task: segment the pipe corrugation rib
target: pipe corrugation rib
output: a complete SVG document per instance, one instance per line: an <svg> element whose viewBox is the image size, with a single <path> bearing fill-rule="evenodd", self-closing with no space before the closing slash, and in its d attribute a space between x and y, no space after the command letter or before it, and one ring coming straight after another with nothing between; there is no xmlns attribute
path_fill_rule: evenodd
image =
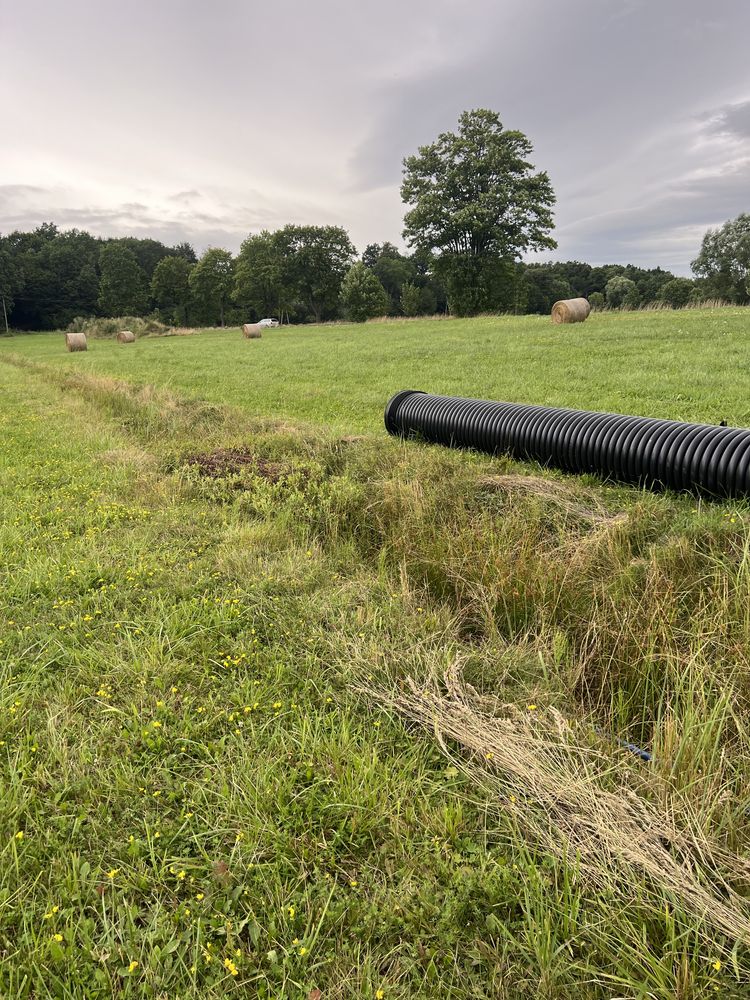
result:
<svg viewBox="0 0 750 1000"><path fill-rule="evenodd" d="M663 487L725 497L750 496L750 430L617 414L470 399L429 394L416 390L403 390L392 397L385 409L385 426L390 434L407 438L414 437L449 446L472 448L491 453L506 453L522 460L532 460L573 473L592 473L604 477L654 488Z"/></svg>

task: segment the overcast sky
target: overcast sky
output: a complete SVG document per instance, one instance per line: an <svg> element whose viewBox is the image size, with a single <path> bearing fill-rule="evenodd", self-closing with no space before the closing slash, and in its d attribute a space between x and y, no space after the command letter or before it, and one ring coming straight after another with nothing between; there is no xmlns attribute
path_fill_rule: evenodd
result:
<svg viewBox="0 0 750 1000"><path fill-rule="evenodd" d="M149 235L173 244L186 238L199 249L216 244L236 251L246 234L292 222L346 226L360 252L368 242L401 241L403 209L399 194L402 158L454 125L461 110L483 106L498 111L506 127L525 131L533 143L535 166L548 171L557 195L555 259L637 263L687 273L704 230L750 209L750 0L379 0L126 0L0 0L0 233L50 220L104 235Z"/></svg>

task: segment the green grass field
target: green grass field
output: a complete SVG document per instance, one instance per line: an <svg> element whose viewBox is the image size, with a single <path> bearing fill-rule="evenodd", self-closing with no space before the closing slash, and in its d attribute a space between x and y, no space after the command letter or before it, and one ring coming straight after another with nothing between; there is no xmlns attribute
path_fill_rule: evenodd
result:
<svg viewBox="0 0 750 1000"><path fill-rule="evenodd" d="M0 574L0 997L35 998L467 998L745 998L750 988L750 506L628 489L495 458L391 440L382 429L382 408L392 392L405 387L750 426L745 373L750 356L750 309L594 315L583 327L557 328L537 318L427 321L276 330L247 343L235 329L137 341L132 347L93 339L86 354L66 354L60 333L0 339ZM620 746L623 740L653 751L650 764Z"/></svg>
<svg viewBox="0 0 750 1000"><path fill-rule="evenodd" d="M399 388L420 388L434 392L713 422L724 418L737 425L750 426L750 400L742 374L750 361L750 314L743 308L670 312L594 313L583 326L556 327L545 317L490 317L473 320L401 321L355 325L280 328L266 332L260 341L244 341L238 329L204 332L199 336L144 339L129 348L110 340L91 340L87 354L67 355L60 334L21 336L1 343L0 350L87 374L104 374L136 383L154 383L190 396L238 406L254 415L287 417L324 424L345 431L380 431L385 401Z"/></svg>

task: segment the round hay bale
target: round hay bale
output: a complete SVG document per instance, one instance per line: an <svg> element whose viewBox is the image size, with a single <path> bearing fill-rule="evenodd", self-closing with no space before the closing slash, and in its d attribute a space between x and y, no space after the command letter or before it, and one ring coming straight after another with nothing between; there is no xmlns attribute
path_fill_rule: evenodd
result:
<svg viewBox="0 0 750 1000"><path fill-rule="evenodd" d="M81 332L74 333L68 332L65 336L65 341L68 352L87 351L87 342L86 335Z"/></svg>
<svg viewBox="0 0 750 1000"><path fill-rule="evenodd" d="M127 330L123 330L118 333L116 338L119 343L131 343L135 342L135 334L131 331Z"/></svg>
<svg viewBox="0 0 750 1000"><path fill-rule="evenodd" d="M244 338L249 339L257 339L262 337L262 329L260 324L244 324L242 328Z"/></svg>
<svg viewBox="0 0 750 1000"><path fill-rule="evenodd" d="M564 300L560 300L554 303L551 313L552 321L556 324L582 322L587 318L591 310L591 307L587 299L581 297Z"/></svg>

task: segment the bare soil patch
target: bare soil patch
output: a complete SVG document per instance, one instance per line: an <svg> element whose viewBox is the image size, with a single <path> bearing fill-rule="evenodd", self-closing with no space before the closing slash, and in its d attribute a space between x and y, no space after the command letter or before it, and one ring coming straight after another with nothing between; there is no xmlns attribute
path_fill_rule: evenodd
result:
<svg viewBox="0 0 750 1000"><path fill-rule="evenodd" d="M269 461L251 452L238 448L225 448L206 453L200 453L189 456L185 460L187 464L197 467L200 474L215 479L228 477L246 472L256 475L272 483L276 483L290 475L292 470L285 464Z"/></svg>

